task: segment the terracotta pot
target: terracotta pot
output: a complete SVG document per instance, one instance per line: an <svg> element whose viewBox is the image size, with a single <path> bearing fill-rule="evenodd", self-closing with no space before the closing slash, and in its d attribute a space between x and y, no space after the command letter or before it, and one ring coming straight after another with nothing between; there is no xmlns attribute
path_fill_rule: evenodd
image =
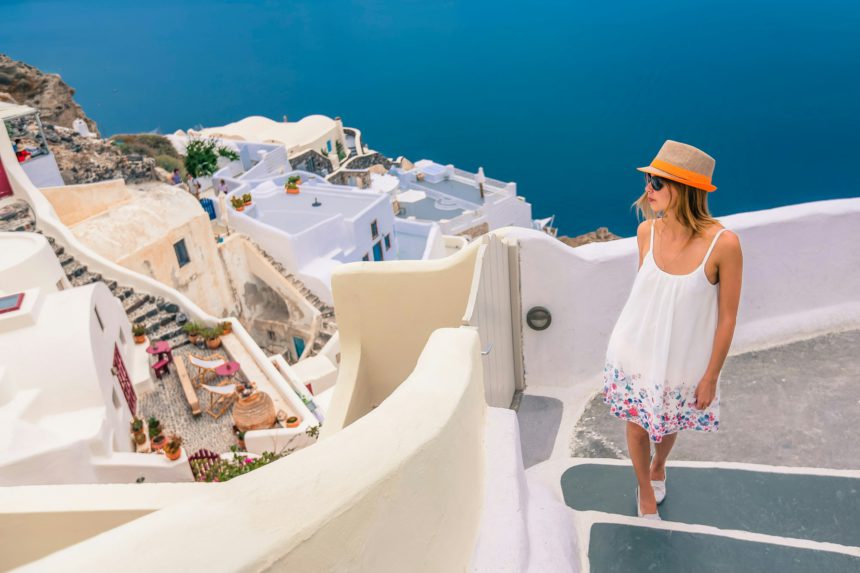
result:
<svg viewBox="0 0 860 573"><path fill-rule="evenodd" d="M224 334L228 334L232 333L232 323L228 322L223 323L222 333Z"/></svg>
<svg viewBox="0 0 860 573"><path fill-rule="evenodd" d="M287 418L286 426L289 428L294 428L299 426L301 422L301 418L300 418L296 416L292 416ZM295 421L291 421L294 417Z"/></svg>
<svg viewBox="0 0 860 573"><path fill-rule="evenodd" d="M172 452L172 453L169 451L165 449L164 451L166 456L169 460L174 461L180 458L182 453L182 451L181 447Z"/></svg>
<svg viewBox="0 0 860 573"><path fill-rule="evenodd" d="M300 192L298 188L292 189L293 188L288 188L287 191L288 194L299 194L299 192Z"/></svg>
<svg viewBox="0 0 860 573"><path fill-rule="evenodd" d="M235 210L239 211L237 212L242 212L244 209L244 205L236 207L235 206Z"/></svg>
<svg viewBox="0 0 860 573"><path fill-rule="evenodd" d="M134 440L137 445L141 445L145 443L147 438L145 433L142 431L138 431L140 432L134 432L133 436Z"/></svg>
<svg viewBox="0 0 860 573"><path fill-rule="evenodd" d="M159 435L151 440L151 446L153 451L157 451L163 449L166 443L166 439L163 435Z"/></svg>
<svg viewBox="0 0 860 573"><path fill-rule="evenodd" d="M197 344L200 337L199 335L195 335L189 334L188 337L190 343L194 345L196 345Z"/></svg>
<svg viewBox="0 0 860 573"><path fill-rule="evenodd" d="M221 340L219 336L218 338L212 339L208 339L206 340L206 344L208 348L213 350L219 348L221 345Z"/></svg>
<svg viewBox="0 0 860 573"><path fill-rule="evenodd" d="M244 200L243 198L244 204L244 206L248 206L252 205L252 201L250 200Z"/></svg>
<svg viewBox="0 0 860 573"><path fill-rule="evenodd" d="M145 334L143 335L135 335L134 338L134 342L137 344L142 344L146 342L146 336Z"/></svg>

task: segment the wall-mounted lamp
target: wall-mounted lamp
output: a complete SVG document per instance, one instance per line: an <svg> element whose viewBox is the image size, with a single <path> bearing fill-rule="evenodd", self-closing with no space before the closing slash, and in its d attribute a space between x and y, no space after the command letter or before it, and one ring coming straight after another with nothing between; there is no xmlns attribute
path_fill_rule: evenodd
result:
<svg viewBox="0 0 860 573"><path fill-rule="evenodd" d="M552 318L550 311L544 307L537 306L539 307L534 307L529 310L526 315L526 321L529 327L537 331L547 330L551 324Z"/></svg>

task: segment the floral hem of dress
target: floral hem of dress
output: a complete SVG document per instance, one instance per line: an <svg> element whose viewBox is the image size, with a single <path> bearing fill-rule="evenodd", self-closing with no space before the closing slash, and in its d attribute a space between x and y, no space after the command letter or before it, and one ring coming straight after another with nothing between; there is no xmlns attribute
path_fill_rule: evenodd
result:
<svg viewBox="0 0 860 573"><path fill-rule="evenodd" d="M641 374L628 374L610 362L606 362L604 370L603 402L610 406L610 413L621 419L636 423L646 431L653 442L661 443L663 436L687 429L702 431L715 432L719 430L719 397L708 408L701 410L687 406L687 402L696 399L692 396L685 396L679 389L665 390L658 384L655 389L661 395L659 404L655 406L653 397L641 382Z"/></svg>
<svg viewBox="0 0 860 573"><path fill-rule="evenodd" d="M718 421L711 426L683 425L671 426L667 426L658 433L648 429L650 425L647 421L643 421L639 415L635 416L630 414L623 410L615 409L610 411L610 413L622 420L629 421L635 423L644 429L648 434L650 439L655 443L661 443L664 436L673 434L686 429L708 432L716 432L719 430ZM608 403L604 397L604 402Z"/></svg>

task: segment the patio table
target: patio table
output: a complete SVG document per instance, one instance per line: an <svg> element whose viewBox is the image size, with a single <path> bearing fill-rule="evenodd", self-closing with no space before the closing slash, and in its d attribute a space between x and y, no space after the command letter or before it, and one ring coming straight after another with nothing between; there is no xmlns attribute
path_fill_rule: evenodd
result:
<svg viewBox="0 0 860 573"><path fill-rule="evenodd" d="M165 354L171 363L173 361L172 350L168 342L166 341L160 340L158 341L154 341L146 348L146 352L151 355L157 355L159 361L163 360Z"/></svg>

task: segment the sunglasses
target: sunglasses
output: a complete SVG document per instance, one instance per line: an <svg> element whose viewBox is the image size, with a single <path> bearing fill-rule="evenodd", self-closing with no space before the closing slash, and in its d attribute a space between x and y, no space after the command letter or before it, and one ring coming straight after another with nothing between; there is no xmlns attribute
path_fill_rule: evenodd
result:
<svg viewBox="0 0 860 573"><path fill-rule="evenodd" d="M645 178L646 184L650 184L654 191L659 191L663 188L665 184L663 180L659 177L653 175L649 173L645 173Z"/></svg>

